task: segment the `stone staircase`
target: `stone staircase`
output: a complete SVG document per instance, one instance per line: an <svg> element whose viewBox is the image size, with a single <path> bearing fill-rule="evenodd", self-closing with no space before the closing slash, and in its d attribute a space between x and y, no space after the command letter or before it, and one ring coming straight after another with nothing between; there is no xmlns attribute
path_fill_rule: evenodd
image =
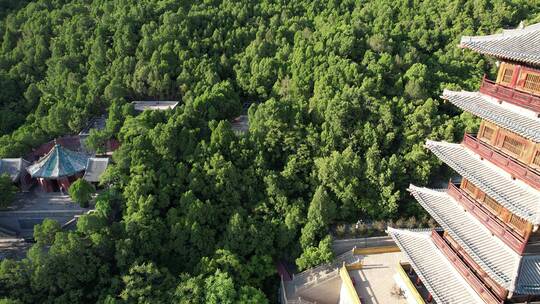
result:
<svg viewBox="0 0 540 304"><path fill-rule="evenodd" d="M17 237L18 235L19 234L15 231L6 227L0 225L0 239L3 238Z"/></svg>

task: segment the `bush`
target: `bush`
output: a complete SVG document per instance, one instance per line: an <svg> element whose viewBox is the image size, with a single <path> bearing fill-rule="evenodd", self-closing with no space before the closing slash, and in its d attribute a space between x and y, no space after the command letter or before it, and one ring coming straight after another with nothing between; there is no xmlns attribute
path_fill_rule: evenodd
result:
<svg viewBox="0 0 540 304"><path fill-rule="evenodd" d="M52 245L55 238L56 233L61 231L61 226L57 221L50 219L45 219L41 224L37 224L34 228L34 238L37 243L41 245Z"/></svg>
<svg viewBox="0 0 540 304"><path fill-rule="evenodd" d="M352 237L358 236L359 234L359 229L356 228L356 225L351 225L349 229L349 232Z"/></svg>
<svg viewBox="0 0 540 304"><path fill-rule="evenodd" d="M396 222L395 224L396 228L404 228L405 226L405 219L401 218L399 218Z"/></svg>
<svg viewBox="0 0 540 304"><path fill-rule="evenodd" d="M12 202L18 189L14 186L10 176L7 174L3 174L1 175L0 176L0 208L7 208Z"/></svg>
<svg viewBox="0 0 540 304"><path fill-rule="evenodd" d="M341 225L337 225L336 230L336 235L339 237L343 237L345 235L346 231L346 226L343 224L339 224Z"/></svg>
<svg viewBox="0 0 540 304"><path fill-rule="evenodd" d="M373 224L373 228L377 231L384 232L386 228L386 224L385 222L381 220L382 221L375 221Z"/></svg>
<svg viewBox="0 0 540 304"><path fill-rule="evenodd" d="M325 263L332 261L334 257L331 247L332 242L330 236L326 236L319 244L317 248L312 246L306 248L300 257L296 259L296 263L300 271Z"/></svg>
<svg viewBox="0 0 540 304"><path fill-rule="evenodd" d="M417 219L413 216L407 220L405 226L409 229L417 228L418 227L418 223Z"/></svg>
<svg viewBox="0 0 540 304"><path fill-rule="evenodd" d="M359 225L357 230L358 236L366 236L368 233L368 228L366 224L362 223L360 224Z"/></svg>
<svg viewBox="0 0 540 304"><path fill-rule="evenodd" d="M80 205L81 207L86 208L89 206L89 201L90 201L95 190L94 186L85 180L81 178L76 181L70 186L69 190L69 194L72 200Z"/></svg>

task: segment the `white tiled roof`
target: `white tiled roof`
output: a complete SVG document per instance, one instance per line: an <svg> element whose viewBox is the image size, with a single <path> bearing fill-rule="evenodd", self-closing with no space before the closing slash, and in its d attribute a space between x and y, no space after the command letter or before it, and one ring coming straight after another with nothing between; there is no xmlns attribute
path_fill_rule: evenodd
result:
<svg viewBox="0 0 540 304"><path fill-rule="evenodd" d="M536 142L540 142L540 118L534 118L521 114L517 111L513 111L497 103L494 98L478 92L470 92L464 91L458 92L445 89L441 97L447 100L460 108L477 116L507 129Z"/></svg>
<svg viewBox="0 0 540 304"><path fill-rule="evenodd" d="M485 303L479 297L474 290L472 290L448 260L432 241L430 237L430 232L416 232L398 229L388 228L388 233L394 240L404 254L405 254L411 265L422 281L424 285L432 295L437 304Z"/></svg>
<svg viewBox="0 0 540 304"><path fill-rule="evenodd" d="M540 22L521 29L507 30L503 31L503 33L485 36L462 36L460 46L480 53L502 58L536 65L540 65Z"/></svg>
<svg viewBox="0 0 540 304"><path fill-rule="evenodd" d="M482 225L479 221L467 212L452 198L445 192L425 188L421 188L411 185L409 189L413 195L417 200L426 210L452 237L483 270L492 278L502 286L510 290L514 290L514 280L517 276L520 259L520 256L511 249L499 239L491 234L489 230Z"/></svg>
<svg viewBox="0 0 540 304"><path fill-rule="evenodd" d="M133 101L132 104L134 105L134 109L138 111L151 110L161 110L174 109L177 105L180 102L176 101Z"/></svg>
<svg viewBox="0 0 540 304"><path fill-rule="evenodd" d="M529 221L534 224L540 224L540 193L536 192L532 189L528 189L514 181L509 177L489 166L486 160L481 160L479 156L462 145L443 142L438 142L427 140L426 147L432 151L436 156L484 192L513 213Z"/></svg>

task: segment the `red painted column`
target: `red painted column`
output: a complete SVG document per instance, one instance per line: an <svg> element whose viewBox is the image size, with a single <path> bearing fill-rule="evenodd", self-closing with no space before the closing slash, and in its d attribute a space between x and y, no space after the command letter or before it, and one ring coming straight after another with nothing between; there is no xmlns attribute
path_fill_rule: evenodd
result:
<svg viewBox="0 0 540 304"><path fill-rule="evenodd" d="M427 302L430 303L433 301L433 298L431 293L428 293Z"/></svg>
<svg viewBox="0 0 540 304"><path fill-rule="evenodd" d="M66 194L69 188L70 184L68 177L63 177L59 179L58 180L59 186L61 187L63 192Z"/></svg>
<svg viewBox="0 0 540 304"><path fill-rule="evenodd" d="M40 184L44 192L51 192L53 191L52 186L48 180L46 179L40 178Z"/></svg>
<svg viewBox="0 0 540 304"><path fill-rule="evenodd" d="M515 88L518 80L519 79L519 75L521 70L521 66L519 65L515 65L511 82L510 86L513 88Z"/></svg>
<svg viewBox="0 0 540 304"><path fill-rule="evenodd" d="M421 285L421 281L419 276L417 276L416 283L415 283L417 287L420 287Z"/></svg>

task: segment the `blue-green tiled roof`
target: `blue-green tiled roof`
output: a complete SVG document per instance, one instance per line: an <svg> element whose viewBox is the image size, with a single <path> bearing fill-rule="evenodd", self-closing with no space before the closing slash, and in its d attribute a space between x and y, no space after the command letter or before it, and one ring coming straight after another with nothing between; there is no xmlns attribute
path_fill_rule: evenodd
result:
<svg viewBox="0 0 540 304"><path fill-rule="evenodd" d="M43 157L34 164L28 167L27 170L34 178L38 177L43 178L57 178L65 176L69 176L85 170L88 159L88 156L82 153L71 151L57 144Z"/></svg>

